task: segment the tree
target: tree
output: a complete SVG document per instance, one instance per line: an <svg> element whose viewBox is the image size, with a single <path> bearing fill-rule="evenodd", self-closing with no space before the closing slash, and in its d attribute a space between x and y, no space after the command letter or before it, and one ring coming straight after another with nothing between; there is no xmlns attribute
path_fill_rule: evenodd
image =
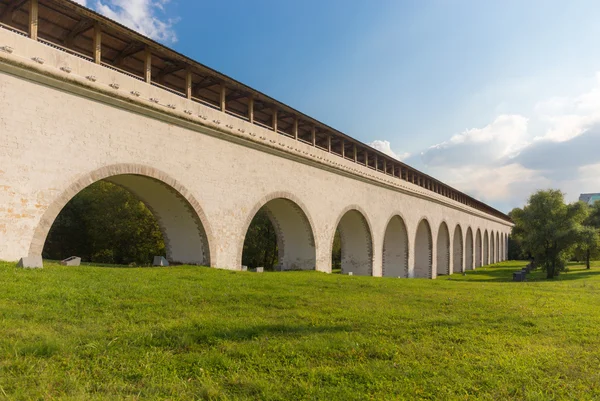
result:
<svg viewBox="0 0 600 401"><path fill-rule="evenodd" d="M515 224L513 234L523 246L523 249L531 253L537 264L545 270L548 278L555 278L565 267L567 262L581 238L583 230L582 224L587 215L587 206L580 202L565 205L564 194L558 190L542 190L531 195L526 206L522 209L514 209L511 216Z"/></svg>
<svg viewBox="0 0 600 401"><path fill-rule="evenodd" d="M101 181L91 185L80 192L64 207L51 228L43 252L45 258L59 260L69 256L77 255L90 262L118 264L127 264L134 263L144 265L150 264L153 256L166 254L162 233L156 219L145 205L128 191L110 182Z"/></svg>
<svg viewBox="0 0 600 401"><path fill-rule="evenodd" d="M584 224L579 234L579 243L576 251L578 259L583 256L581 259L586 259L586 268L590 270L590 261L591 257L596 257L600 256L600 243L599 245L600 237L599 233L600 225L600 203L596 202L587 209L588 214L583 224Z"/></svg>
<svg viewBox="0 0 600 401"><path fill-rule="evenodd" d="M278 261L278 251L277 234L266 211L261 209L254 217L247 231L243 247L242 264L253 268L258 267L263 267L267 270L272 270Z"/></svg>
<svg viewBox="0 0 600 401"><path fill-rule="evenodd" d="M578 243L576 249L576 253L579 256L583 255L583 259L585 259L586 263L586 268L590 270L590 260L592 256L597 256L598 248L599 248L598 243L600 238L598 233L598 229L591 226L585 225L581 227L581 228L578 234Z"/></svg>

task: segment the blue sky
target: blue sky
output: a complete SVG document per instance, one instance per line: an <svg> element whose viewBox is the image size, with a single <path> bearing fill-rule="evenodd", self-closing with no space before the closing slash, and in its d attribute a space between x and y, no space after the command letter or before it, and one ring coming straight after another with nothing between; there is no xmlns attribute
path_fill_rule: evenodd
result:
<svg viewBox="0 0 600 401"><path fill-rule="evenodd" d="M79 0L89 6L205 64L270 95L362 141L370 144L504 211L523 204L531 191L552 187L565 191L569 200L576 200L580 192L600 192L600 115L600 52L596 43L600 33L600 5L597 1L511 0L496 1L386 0L220 1L178 0Z"/></svg>

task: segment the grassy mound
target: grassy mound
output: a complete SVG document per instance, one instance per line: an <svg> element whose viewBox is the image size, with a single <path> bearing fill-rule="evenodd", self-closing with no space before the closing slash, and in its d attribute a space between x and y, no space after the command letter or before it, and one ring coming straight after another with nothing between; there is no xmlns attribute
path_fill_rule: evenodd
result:
<svg viewBox="0 0 600 401"><path fill-rule="evenodd" d="M554 281L543 281L543 273L533 273L528 283L510 283L512 272L524 262L507 262L493 266L433 280L386 279L303 272L253 274L195 267L149 268L63 267L50 263L44 270L24 270L0 262L0 399L67 399L71 400L140 399L258 399L262 400L461 399L600 399L600 270L586 271L577 265Z"/></svg>

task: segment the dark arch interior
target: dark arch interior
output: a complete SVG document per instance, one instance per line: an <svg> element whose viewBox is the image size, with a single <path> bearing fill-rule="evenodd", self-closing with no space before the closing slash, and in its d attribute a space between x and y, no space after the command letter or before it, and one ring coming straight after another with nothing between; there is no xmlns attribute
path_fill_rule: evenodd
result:
<svg viewBox="0 0 600 401"><path fill-rule="evenodd" d="M432 233L429 224L426 220L422 220L418 226L415 239L415 257L414 276L418 278L431 278L432 266Z"/></svg>
<svg viewBox="0 0 600 401"><path fill-rule="evenodd" d="M316 252L314 239L310 223L300 207L288 199L278 198L268 202L257 212L249 226L245 237L242 256L242 264L251 268L262 267L268 270L314 270L316 265Z"/></svg>
<svg viewBox="0 0 600 401"><path fill-rule="evenodd" d="M437 275L446 275L450 274L450 244L449 231L446 223L441 223L438 233L436 250L437 250L436 260L437 264Z"/></svg>
<svg viewBox="0 0 600 401"><path fill-rule="evenodd" d="M404 278L408 277L408 258L409 254L408 235L406 227L402 218L398 216L394 216L390 221L386 229L383 248L382 273L383 277L395 277Z"/></svg>
<svg viewBox="0 0 600 401"><path fill-rule="evenodd" d="M475 267L481 267L482 265L482 260L483 254L482 243L481 232L478 228L476 235L475 246Z"/></svg>
<svg viewBox="0 0 600 401"><path fill-rule="evenodd" d="M80 256L85 261L101 263L151 265L154 256L165 256L170 263L180 263L210 265L207 239L201 223L194 210L180 194L169 186L153 178L132 174L122 174L113 176L92 184L81 191L68 202L55 220L45 242L43 256L52 259L61 259L71 256Z"/></svg>
<svg viewBox="0 0 600 401"><path fill-rule="evenodd" d="M340 221L336 230L339 231L341 250L341 273L346 274L350 273L357 275L371 276L373 272L372 249L372 241L371 234L364 216L358 210L350 210L344 214Z"/></svg>
<svg viewBox="0 0 600 401"><path fill-rule="evenodd" d="M461 227L457 225L454 231L453 240L453 273L462 272L464 268L463 263L464 259L463 254L463 242L462 231Z"/></svg>
<svg viewBox="0 0 600 401"><path fill-rule="evenodd" d="M466 240L465 253L466 258L465 263L465 270L473 270L474 266L474 252L473 233L471 228L468 228L466 236Z"/></svg>

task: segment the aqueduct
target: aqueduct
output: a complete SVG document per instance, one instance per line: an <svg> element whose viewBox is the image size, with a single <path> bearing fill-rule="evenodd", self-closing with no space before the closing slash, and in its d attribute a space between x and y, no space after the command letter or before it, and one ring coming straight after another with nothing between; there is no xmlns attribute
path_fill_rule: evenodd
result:
<svg viewBox="0 0 600 401"><path fill-rule="evenodd" d="M82 189L99 180L109 180L131 191L150 208L162 228L169 260L239 270L245 234L254 215L263 208L277 231L280 269L313 269L330 273L332 244L337 229L342 240L342 270L357 275L434 278L438 275L469 270L507 258L507 240L512 224L507 215L282 103L159 44L69 0L0 0L0 260L40 256L49 230L64 205Z"/></svg>

